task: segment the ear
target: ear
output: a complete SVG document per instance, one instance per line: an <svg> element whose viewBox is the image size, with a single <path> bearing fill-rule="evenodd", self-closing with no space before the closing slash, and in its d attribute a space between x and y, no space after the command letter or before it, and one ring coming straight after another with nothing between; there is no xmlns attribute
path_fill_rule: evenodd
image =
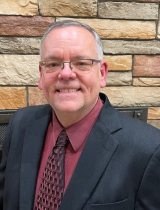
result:
<svg viewBox="0 0 160 210"><path fill-rule="evenodd" d="M100 84L101 88L105 87L106 86L106 82L108 74L108 66L106 60L103 59L101 63L101 70L100 68L101 73L101 77Z"/></svg>
<svg viewBox="0 0 160 210"><path fill-rule="evenodd" d="M41 91L43 88L42 75L42 70L40 64L39 67L39 74L38 87Z"/></svg>

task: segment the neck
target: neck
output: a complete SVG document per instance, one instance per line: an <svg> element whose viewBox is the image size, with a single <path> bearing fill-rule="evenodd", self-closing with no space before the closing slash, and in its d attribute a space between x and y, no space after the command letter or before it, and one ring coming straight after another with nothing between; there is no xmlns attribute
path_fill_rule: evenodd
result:
<svg viewBox="0 0 160 210"><path fill-rule="evenodd" d="M83 115L79 116L75 113L72 113L68 112L66 113L62 113L58 114L60 113L55 113L57 118L61 125L65 128L67 128L76 123L85 117L88 113L87 113Z"/></svg>
<svg viewBox="0 0 160 210"><path fill-rule="evenodd" d="M67 128L74 124L80 120L81 119L77 118L69 113L65 113L67 114L57 115L56 113L57 118L61 125L65 128Z"/></svg>
<svg viewBox="0 0 160 210"><path fill-rule="evenodd" d="M72 112L57 112L55 109L54 111L57 118L61 125L65 128L66 128L78 122L90 113L90 112L95 106L97 102L97 100L92 106L87 109L83 110L83 113L82 111L76 112L78 111Z"/></svg>

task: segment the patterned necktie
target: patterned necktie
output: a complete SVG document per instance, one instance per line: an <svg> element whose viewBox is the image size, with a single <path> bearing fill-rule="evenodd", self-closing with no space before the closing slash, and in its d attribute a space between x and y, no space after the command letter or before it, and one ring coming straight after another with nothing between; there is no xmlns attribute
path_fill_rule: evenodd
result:
<svg viewBox="0 0 160 210"><path fill-rule="evenodd" d="M63 196L64 186L64 166L65 148L68 141L68 138L65 130L62 130L60 134L57 139L56 144L51 153L47 161L43 177L37 197L35 203L35 210L58 210L59 207Z"/></svg>

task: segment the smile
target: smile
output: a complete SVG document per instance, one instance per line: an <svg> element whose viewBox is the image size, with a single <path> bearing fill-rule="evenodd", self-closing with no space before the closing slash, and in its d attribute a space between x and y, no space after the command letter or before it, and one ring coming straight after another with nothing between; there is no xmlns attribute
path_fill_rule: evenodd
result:
<svg viewBox="0 0 160 210"><path fill-rule="evenodd" d="M75 89L69 88L71 89L62 89L56 90L57 92L64 93L73 93L81 90L79 89Z"/></svg>

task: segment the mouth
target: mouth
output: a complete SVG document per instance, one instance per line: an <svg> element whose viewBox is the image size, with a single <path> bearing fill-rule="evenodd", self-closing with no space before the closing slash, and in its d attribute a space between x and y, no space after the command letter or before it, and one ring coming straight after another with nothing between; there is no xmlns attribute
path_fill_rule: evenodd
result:
<svg viewBox="0 0 160 210"><path fill-rule="evenodd" d="M78 89L74 88L63 88L61 89L56 89L56 92L61 93L75 93L82 90L80 89L82 88L76 88Z"/></svg>

